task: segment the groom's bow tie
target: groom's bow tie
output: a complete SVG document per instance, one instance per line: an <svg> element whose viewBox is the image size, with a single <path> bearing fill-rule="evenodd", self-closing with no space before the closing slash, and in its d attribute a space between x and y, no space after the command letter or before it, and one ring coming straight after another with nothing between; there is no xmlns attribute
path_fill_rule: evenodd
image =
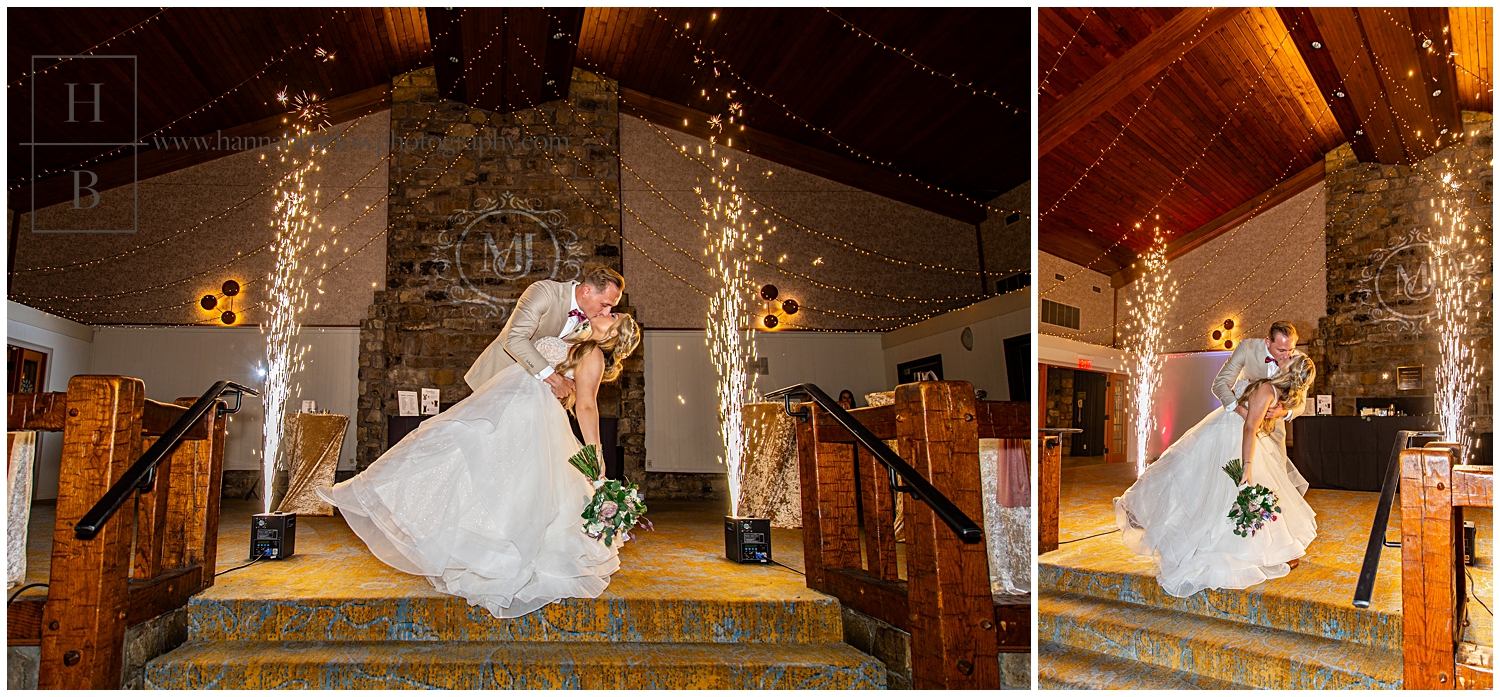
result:
<svg viewBox="0 0 1500 697"><path fill-rule="evenodd" d="M578 309L569 310L568 317L576 317L580 322L587 321L587 316Z"/></svg>
<svg viewBox="0 0 1500 697"><path fill-rule="evenodd" d="M1275 363L1275 359L1269 356L1265 358L1264 362L1267 363Z"/></svg>

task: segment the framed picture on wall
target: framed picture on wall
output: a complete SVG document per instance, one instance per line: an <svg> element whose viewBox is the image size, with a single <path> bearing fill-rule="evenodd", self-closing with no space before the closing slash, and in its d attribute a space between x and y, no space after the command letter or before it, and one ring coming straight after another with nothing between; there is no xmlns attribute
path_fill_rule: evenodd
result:
<svg viewBox="0 0 1500 697"><path fill-rule="evenodd" d="M898 364L898 384L903 384L925 380L934 381L943 380L942 358L941 353L923 358Z"/></svg>

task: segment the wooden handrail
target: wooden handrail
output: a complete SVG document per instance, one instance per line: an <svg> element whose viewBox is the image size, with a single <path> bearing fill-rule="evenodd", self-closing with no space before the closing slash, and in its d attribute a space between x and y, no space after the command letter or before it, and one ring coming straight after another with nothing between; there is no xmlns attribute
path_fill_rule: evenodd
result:
<svg viewBox="0 0 1500 697"><path fill-rule="evenodd" d="M1029 650L1028 606L997 603L991 592L987 554L983 544L968 544L927 505L909 492L902 493L906 526L906 580L899 578L893 489L886 467L851 427L851 423L881 440L895 440L894 454L968 520L983 520L978 438L1001 437L1003 447L1022 447L1029 434L1027 402L977 402L972 384L957 382L918 382L897 387L894 405L848 410L843 419L816 400L809 406L810 418L797 425L803 518L804 559L808 586L837 597L845 606L909 632L913 687L920 689L948 688L993 689L999 686L998 652Z"/></svg>
<svg viewBox="0 0 1500 697"><path fill-rule="evenodd" d="M1462 631L1461 620L1467 601L1463 554L1463 506L1493 507L1493 472L1453 466L1459 446L1453 443L1431 443L1424 447L1401 451L1402 548L1402 597L1404 688L1409 689L1493 689L1492 668L1469 665L1458 660Z"/></svg>
<svg viewBox="0 0 1500 697"><path fill-rule="evenodd" d="M171 405L145 400L143 382L129 377L80 375L71 379L67 393L10 396L7 426L13 429L62 430L63 443L48 593L45 598L18 598L8 609L8 644L41 646L39 687L50 689L120 689L125 629L185 605L190 597L213 584L218 527L218 509L227 421L223 408L207 408L197 417L189 407L202 398L184 398ZM170 431L182 436L176 447L164 448L149 490L135 489L136 504L120 507L113 521L90 540L75 536L74 527L160 436Z"/></svg>

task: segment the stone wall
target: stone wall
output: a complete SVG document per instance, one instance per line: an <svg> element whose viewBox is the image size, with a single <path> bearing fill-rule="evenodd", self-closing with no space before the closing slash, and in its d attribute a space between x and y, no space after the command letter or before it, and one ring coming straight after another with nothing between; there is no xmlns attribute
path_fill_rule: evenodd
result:
<svg viewBox="0 0 1500 697"><path fill-rule="evenodd" d="M1435 302L1430 277L1428 242L1434 237L1430 226L1444 173L1451 173L1459 185L1459 193L1451 195L1471 212L1473 249L1482 261L1475 276L1483 300L1469 334L1478 340L1479 365L1491 365L1492 310L1489 304L1492 272L1492 128L1490 113L1464 112L1466 139L1413 166L1386 166L1357 162L1347 144L1327 155L1327 308L1311 350L1320 371L1312 393L1333 394L1335 415L1354 415L1357 397L1433 396L1434 369L1439 359L1431 313ZM1491 374L1487 370L1479 380L1471 406L1478 432L1491 432ZM1395 379L1396 367L1422 365L1422 391L1398 391Z"/></svg>
<svg viewBox="0 0 1500 697"><path fill-rule="evenodd" d="M1063 326L1037 321L1039 333L1057 336L1102 346L1115 346L1116 294L1109 276L1038 250L1034 281L1039 298L1080 308L1080 329L1074 330ZM1040 303L1036 310L1040 314Z"/></svg>
<svg viewBox="0 0 1500 697"><path fill-rule="evenodd" d="M443 403L457 402L471 392L462 377L476 358L499 334L522 291L536 280L574 281L589 263L621 269L620 238L617 84L590 73L575 69L569 99L503 115L439 99L433 68L426 68L394 79L390 125L403 150L390 165L388 246L384 289L377 292L361 331L357 464L362 470L385 450L387 417L398 414L396 391L438 388ZM619 418L619 443L625 447L625 475L640 481L644 472L644 362L639 350L628 361L618 384L600 389L600 417ZM630 313L631 283L619 309Z"/></svg>
<svg viewBox="0 0 1500 697"><path fill-rule="evenodd" d="M1075 370L1053 366L1048 366L1047 377L1045 426L1052 428L1071 428L1073 424L1074 404L1074 393L1073 386ZM1066 453L1071 443L1071 434L1061 434L1061 444Z"/></svg>

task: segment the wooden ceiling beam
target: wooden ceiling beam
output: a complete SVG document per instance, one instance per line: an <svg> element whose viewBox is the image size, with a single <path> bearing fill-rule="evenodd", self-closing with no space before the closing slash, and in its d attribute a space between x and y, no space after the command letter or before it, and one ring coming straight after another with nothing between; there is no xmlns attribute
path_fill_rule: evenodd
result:
<svg viewBox="0 0 1500 697"><path fill-rule="evenodd" d="M98 182L92 188L102 192L187 168L249 150L222 146L222 141L243 143L252 139L270 138L279 141L286 130L285 114L277 114L247 124L202 135L196 138L185 137L169 139L180 146L150 149L132 158L127 156L88 169L98 175ZM325 101L331 125L343 123L390 108L390 84L386 83ZM67 173L36 182L33 186L18 188L11 193L12 208L19 213L26 213L73 200L73 176Z"/></svg>
<svg viewBox="0 0 1500 697"><path fill-rule="evenodd" d="M1037 157L1042 157L1104 113L1120 100L1146 83L1175 61L1243 12L1244 8L1200 8L1185 9L1065 97L1040 117Z"/></svg>
<svg viewBox="0 0 1500 697"><path fill-rule="evenodd" d="M778 136L748 127L732 134L733 149L971 224L983 222L987 216L983 206L935 187L881 168L859 162ZM620 111L663 127L706 140L717 135L707 124L709 114L627 88L620 88Z"/></svg>
<svg viewBox="0 0 1500 697"><path fill-rule="evenodd" d="M1376 160L1375 151L1350 100L1335 96L1340 91L1347 93L1343 78L1334 61L1326 39L1322 36L1309 8L1278 8L1277 12L1296 45L1299 53L1312 76L1346 140L1353 147L1356 157L1363 162L1372 162Z"/></svg>
<svg viewBox="0 0 1500 697"><path fill-rule="evenodd" d="M484 8L452 9L426 8L426 14L440 97L497 113L508 113L567 98L583 15L583 8Z"/></svg>
<svg viewBox="0 0 1500 697"><path fill-rule="evenodd" d="M1320 157L1318 161L1267 190L1204 224L1196 229L1169 242L1165 251L1169 260L1177 258L1222 234L1248 221L1259 214L1291 199L1325 180L1326 164ZM1134 260L1111 276L1112 287L1122 288L1140 276L1140 267Z"/></svg>

